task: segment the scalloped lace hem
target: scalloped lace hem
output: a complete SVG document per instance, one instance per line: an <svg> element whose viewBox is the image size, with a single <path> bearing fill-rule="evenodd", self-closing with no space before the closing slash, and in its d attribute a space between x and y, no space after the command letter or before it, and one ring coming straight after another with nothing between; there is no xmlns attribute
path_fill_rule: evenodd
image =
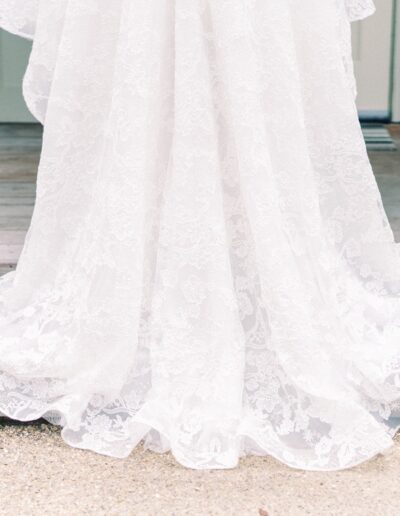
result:
<svg viewBox="0 0 400 516"><path fill-rule="evenodd" d="M364 453L348 457L346 462L329 462L329 455L326 456L326 462L312 458L313 452L309 450L309 460L296 460L292 452L269 444L266 429L258 430L253 416L245 417L240 421L238 430L230 438L231 446L218 451L218 439L214 438L204 443L195 456L191 457L196 449L186 444L177 444L177 439L156 414L165 412L165 405L160 403L158 411L152 402L153 417L139 413L130 417L129 424L129 437L118 453L110 451L109 445L113 442L109 439L103 440L107 432L104 428L102 435L95 436L90 424L83 438L77 439L78 434L82 437L82 433L68 426L69 415L59 409L42 410L29 418L16 418L0 404L0 415L11 420L17 419L24 422L29 422L42 418L54 425L61 427L61 437L68 446L89 451L117 459L126 459L141 442L146 449L159 454L170 452L177 462L184 467L196 470L231 469L237 467L240 459L247 456L272 457L290 468L308 471L338 471L352 468L388 451L395 445L393 438L400 428L400 421L392 427L387 426L370 437L369 442L360 443L356 434L346 444L347 451L351 442L356 446L364 446ZM343 456L344 450L339 451L338 457ZM93 425L95 431L99 431L98 425ZM117 444L118 431L115 435Z"/></svg>

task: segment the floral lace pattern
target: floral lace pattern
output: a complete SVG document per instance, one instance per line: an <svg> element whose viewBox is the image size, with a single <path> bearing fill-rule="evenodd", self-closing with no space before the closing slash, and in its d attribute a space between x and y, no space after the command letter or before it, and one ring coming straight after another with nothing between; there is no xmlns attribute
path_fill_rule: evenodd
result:
<svg viewBox="0 0 400 516"><path fill-rule="evenodd" d="M20 36L29 39L33 39L35 33L37 16L38 14L39 0L2 0L0 4L0 27Z"/></svg>
<svg viewBox="0 0 400 516"><path fill-rule="evenodd" d="M344 62L343 13L336 0L220 0L113 0L44 0L38 5L34 43L24 87L29 106L45 124L35 210L17 270L0 279L0 412L15 419L31 420L42 416L61 426L67 444L125 458L142 438L153 451L171 450L179 463L192 468L233 468L242 454L270 454L294 468L330 470L352 466L390 447L400 417L400 258L369 163ZM10 27L16 1L2 0L0 22Z"/></svg>
<svg viewBox="0 0 400 516"><path fill-rule="evenodd" d="M364 18L371 15L375 12L375 6L373 0L344 0L345 2L347 11L350 21L356 21Z"/></svg>
<svg viewBox="0 0 400 516"><path fill-rule="evenodd" d="M355 21L361 20L374 13L375 7L372 0L337 0L337 11L338 19L337 19L339 38L342 44L343 62L351 89L352 89L355 97L357 94L357 89L352 52L352 42L351 23Z"/></svg>

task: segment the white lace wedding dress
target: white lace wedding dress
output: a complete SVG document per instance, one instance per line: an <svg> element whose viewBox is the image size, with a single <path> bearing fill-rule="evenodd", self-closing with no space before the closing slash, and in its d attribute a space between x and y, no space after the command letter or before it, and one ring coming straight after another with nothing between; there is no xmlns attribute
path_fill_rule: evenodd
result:
<svg viewBox="0 0 400 516"><path fill-rule="evenodd" d="M17 269L0 280L0 414L24 421L42 417L62 426L62 436L68 444L117 457L126 457L141 440L153 451L171 450L179 463L192 468L230 468L245 454L269 454L293 467L328 471L353 466L392 446L400 414L400 258L369 163L356 112L350 46L350 22L374 12L371 0L74 0L0 0L0 26L35 40L23 88L29 108L45 126L35 211Z"/></svg>

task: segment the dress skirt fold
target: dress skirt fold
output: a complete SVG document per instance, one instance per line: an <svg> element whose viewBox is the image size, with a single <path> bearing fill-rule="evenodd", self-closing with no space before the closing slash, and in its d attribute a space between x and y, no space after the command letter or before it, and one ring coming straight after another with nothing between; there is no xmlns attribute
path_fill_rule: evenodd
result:
<svg viewBox="0 0 400 516"><path fill-rule="evenodd" d="M400 257L367 156L354 99L355 87L350 48L350 22L373 13L371 0L229 0L116 0L112 2L69 0L23 1L5 0L0 7L0 26L34 41L23 92L31 112L45 125L34 214L16 270L0 278L0 414L24 422L42 417L62 427L62 436L69 445L116 457L126 457L142 439L146 447L158 452L170 450L181 465L198 469L235 467L241 455L271 455L293 468L331 471L351 467L389 448L400 421Z"/></svg>

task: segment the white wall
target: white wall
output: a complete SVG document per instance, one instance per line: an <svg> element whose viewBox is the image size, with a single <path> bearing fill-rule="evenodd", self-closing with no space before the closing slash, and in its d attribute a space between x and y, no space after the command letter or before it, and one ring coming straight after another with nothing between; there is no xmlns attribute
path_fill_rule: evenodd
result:
<svg viewBox="0 0 400 516"><path fill-rule="evenodd" d="M358 95L357 104L361 114L374 116L383 118L388 116L390 112L391 68L392 33L393 15L393 0L375 0L377 11L374 15L353 25L353 52L358 88Z"/></svg>
<svg viewBox="0 0 400 516"><path fill-rule="evenodd" d="M31 43L21 38L0 30L0 122L30 122L34 120L28 111L25 105L22 94L22 80L28 61Z"/></svg>

